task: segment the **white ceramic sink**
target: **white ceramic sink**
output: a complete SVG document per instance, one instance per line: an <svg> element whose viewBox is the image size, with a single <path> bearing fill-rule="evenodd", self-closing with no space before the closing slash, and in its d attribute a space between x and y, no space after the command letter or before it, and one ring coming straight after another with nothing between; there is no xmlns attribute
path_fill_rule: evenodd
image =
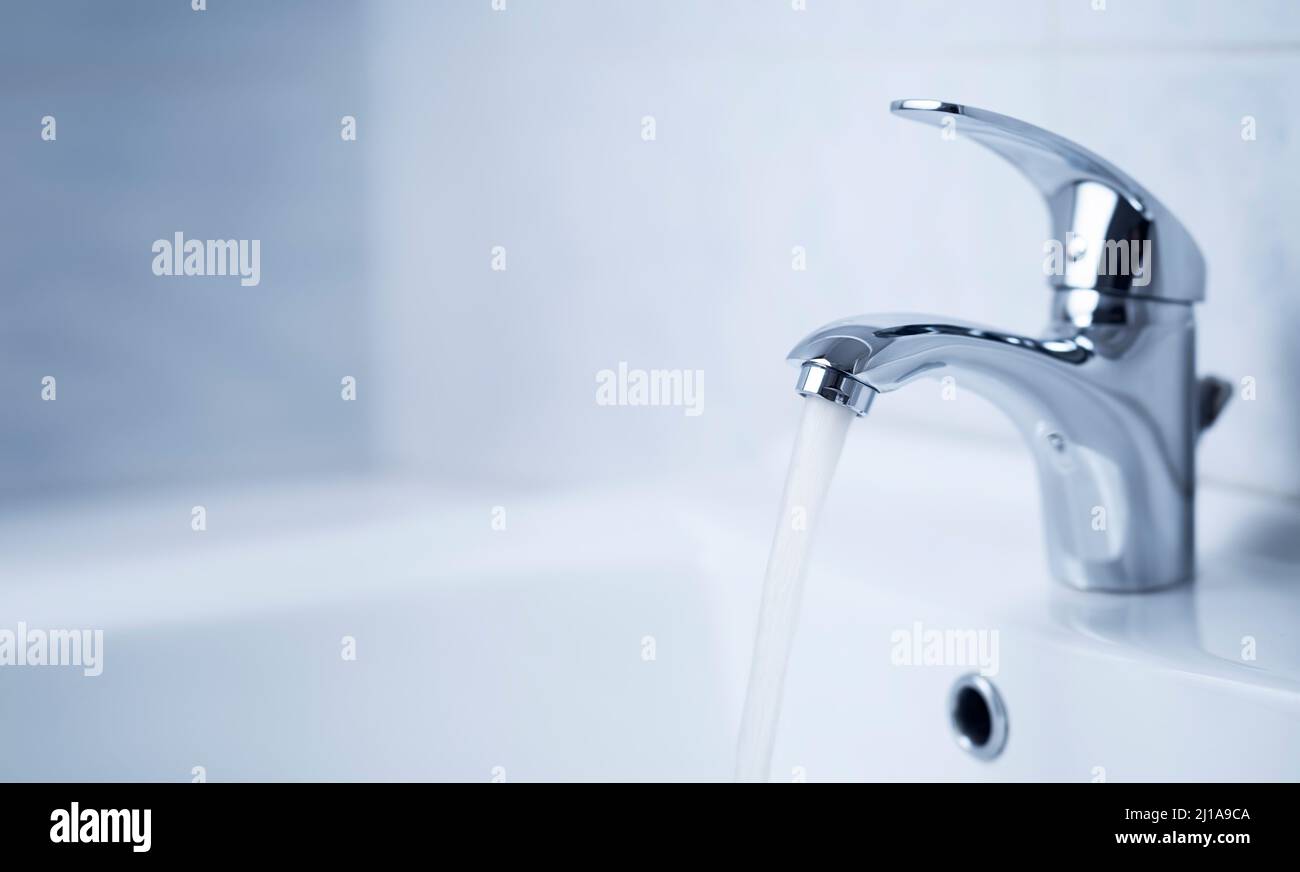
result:
<svg viewBox="0 0 1300 872"><path fill-rule="evenodd" d="M0 522L0 627L103 628L104 672L94 679L67 667L0 667L0 779L190 779L197 765L212 779L729 779L767 548L783 471L778 458L744 480L639 485L553 495L458 492L383 481L208 494L208 531L189 530L191 494L161 494L147 501L60 506ZM1184 589L1141 596L1083 594L1064 589L1046 577L1031 466L1019 451L993 446L963 447L860 426L850 437L808 582L773 766L774 780L903 779L1203 780L1300 778L1300 514L1293 505L1204 486L1200 504L1201 578ZM997 671L990 678L1006 703L1010 727L1004 752L993 761L979 761L956 746L947 711L947 691L968 666L895 664L895 639L918 624L929 630L997 630ZM494 505L506 506L506 530L491 529ZM341 657L345 635L356 639L356 661ZM1241 657L1249 635L1256 659Z"/></svg>

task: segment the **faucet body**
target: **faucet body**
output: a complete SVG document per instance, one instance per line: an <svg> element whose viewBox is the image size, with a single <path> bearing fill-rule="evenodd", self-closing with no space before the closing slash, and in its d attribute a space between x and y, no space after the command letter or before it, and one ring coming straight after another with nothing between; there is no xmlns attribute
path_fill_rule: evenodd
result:
<svg viewBox="0 0 1300 872"><path fill-rule="evenodd" d="M801 367L796 389L866 413L876 395L896 390L918 379L953 377L957 385L982 395L1007 414L1024 438L1037 466L1049 562L1057 579L1079 589L1133 592L1156 589L1187 581L1194 573L1195 446L1199 432L1212 422L1228 397L1226 382L1196 379L1194 301L1202 296L1203 267L1189 235L1144 191L1107 164L1072 144L1054 175L1042 169L1066 141L1005 117L935 101L900 101L893 111L949 112L974 122L1006 157L1008 128L1022 140L1016 147L1033 155L1050 210L1072 253L1091 251L1102 258L1117 228L1148 251L1132 276L1114 276L1093 258L1081 255L1054 281L1048 325L1042 338L1019 336L950 318L910 315L867 315L834 322L814 331L791 350L789 360ZM1111 215L1096 215L1097 196L1077 190L1099 185L1098 176L1122 189L1116 196L1099 200ZM1191 275L1180 285L1180 266L1194 265ZM1078 154L1090 157L1080 173Z"/></svg>

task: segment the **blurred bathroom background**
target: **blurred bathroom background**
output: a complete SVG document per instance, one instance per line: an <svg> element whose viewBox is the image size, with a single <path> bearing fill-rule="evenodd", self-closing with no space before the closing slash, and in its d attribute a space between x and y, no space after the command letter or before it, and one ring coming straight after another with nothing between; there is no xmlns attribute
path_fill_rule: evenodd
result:
<svg viewBox="0 0 1300 872"><path fill-rule="evenodd" d="M268 2L112 2L52 0L5 5L0 41L4 280L0 326L0 513L12 520L42 502L121 499L165 489L388 476L453 488L574 489L671 477L697 482L766 472L775 495L797 414L785 352L806 331L832 318L870 310L931 312L1034 333L1049 304L1042 273L1046 212L1032 187L988 152L889 115L891 98L934 97L989 108L1051 129L1107 157L1158 195L1192 231L1208 260L1208 301L1199 309L1201 369L1255 384L1255 401L1238 401L1201 446L1204 479L1300 498L1300 293L1294 226L1300 203L1296 120L1300 115L1300 7L1288 0L1007 0L1000 2L671 1ZM904 391L875 406L873 424L987 441L1017 438L993 409L969 393L943 403L937 389ZM261 239L262 282L153 276L151 242L180 231L188 237ZM705 412L597 406L596 372L618 367L703 370ZM340 400L341 378L356 378L357 401ZM57 402L42 401L43 377L57 377ZM356 118L356 141L340 138L342 116ZM57 140L40 138L45 115L57 118ZM792 269L794 247L803 247L806 269Z"/></svg>
<svg viewBox="0 0 1300 872"><path fill-rule="evenodd" d="M1270 636L1258 613L1285 629L1300 540L1294 509L1255 495L1300 498L1300 267L1293 231L1299 211L1300 6L1290 0L887 0L494 0L205 0L32 0L0 10L0 625L105 630L108 667L92 680L73 669L0 669L0 698L29 716L0 724L0 779L492 778L729 777L766 553L800 409L786 350L824 321L873 310L927 312L1035 334L1047 318L1044 204L1015 170L981 148L889 114L892 98L928 97L968 103L1041 125L1100 153L1141 182L1192 230L1208 262L1207 302L1199 309L1201 370L1249 385L1200 443L1200 478L1223 487L1202 502L1203 596L1075 602L1048 585L1031 459L1002 415L959 385L951 402L929 381L881 399L849 438L816 582L810 586L776 762L849 778L1076 778L1101 758L1131 778L1274 776L1293 726L1285 712L1229 706L1208 690L1152 683L1105 647L1185 633L1194 654L1235 658L1244 632L1259 635L1262 676L1295 653L1283 629ZM1021 740L1002 770L961 756L939 714L953 675L893 669L885 642L918 619L931 626L1004 627ZM260 239L260 278L154 276L152 243L180 232L188 239ZM703 372L702 410L599 405L596 375L620 368ZM1189 730L1157 756L1147 741L1094 755L1086 734L1122 678L1158 736ZM1028 609L1028 625L1104 647L1094 667L1036 645L986 606ZM1071 714L1034 741L1032 705ZM1264 581L1248 589L1237 570L1254 549ZM1250 760L1223 751L1245 730Z"/></svg>

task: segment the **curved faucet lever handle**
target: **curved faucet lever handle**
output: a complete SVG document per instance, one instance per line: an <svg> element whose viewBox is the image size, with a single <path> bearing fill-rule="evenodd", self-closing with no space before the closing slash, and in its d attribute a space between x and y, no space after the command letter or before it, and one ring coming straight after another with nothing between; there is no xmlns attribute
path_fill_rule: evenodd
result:
<svg viewBox="0 0 1300 872"><path fill-rule="evenodd" d="M1057 289L1088 289L1110 294L1189 303L1204 300L1204 261L1197 245L1183 225L1154 197L1124 172L1076 143L1028 123L981 109L940 100L894 100L890 109L896 115L952 130L957 137L968 136L1009 161L1040 190L1047 203L1054 235L1047 248L1050 285Z"/></svg>

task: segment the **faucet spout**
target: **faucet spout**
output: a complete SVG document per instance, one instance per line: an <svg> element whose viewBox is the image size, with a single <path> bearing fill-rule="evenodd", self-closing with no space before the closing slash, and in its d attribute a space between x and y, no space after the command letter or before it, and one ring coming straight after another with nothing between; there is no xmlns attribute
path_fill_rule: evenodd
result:
<svg viewBox="0 0 1300 872"><path fill-rule="evenodd" d="M955 384L987 398L1007 415L1025 440L1038 468L1049 561L1056 577L1077 588L1122 591L1151 590L1187 580L1193 572L1193 458L1199 413L1193 373L1194 323L1190 305L1120 298L1091 291L1058 291L1047 337L1033 338L948 318L912 315L863 316L832 322L808 335L790 351L789 360L801 368L795 389L865 413L878 393L889 393L920 379L953 379Z"/></svg>
<svg viewBox="0 0 1300 872"><path fill-rule="evenodd" d="M937 369L948 367L993 375L1004 369L1003 380L1021 379L1025 368L1047 371L1085 364L1092 354L1091 345L1071 339L1031 339L971 323L934 316L895 314L856 317L832 322L806 337L789 353L789 361L803 365L798 391L826 395L819 389L821 381L836 381L830 376L805 377L802 373L831 372L846 376L875 392L889 392ZM851 396L854 390L838 382L835 390Z"/></svg>

